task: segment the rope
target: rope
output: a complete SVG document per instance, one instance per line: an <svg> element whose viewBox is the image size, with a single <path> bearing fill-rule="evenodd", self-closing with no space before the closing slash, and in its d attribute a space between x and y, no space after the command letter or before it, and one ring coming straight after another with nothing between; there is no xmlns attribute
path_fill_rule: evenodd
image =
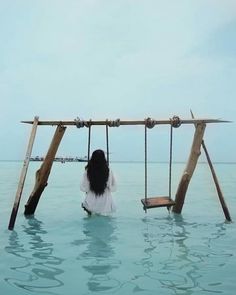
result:
<svg viewBox="0 0 236 295"><path fill-rule="evenodd" d="M84 126L88 127L88 153L87 155L89 161L90 158L90 154L91 138L91 126L92 126L90 122L91 120L88 122L86 122L86 124ZM107 157L107 162L109 166L109 138L108 125L106 125L106 141Z"/></svg>
<svg viewBox="0 0 236 295"><path fill-rule="evenodd" d="M145 205L147 202L147 127L145 124ZM145 207L144 205L145 212L146 214L147 210L146 205Z"/></svg>
<svg viewBox="0 0 236 295"><path fill-rule="evenodd" d="M171 126L175 128L176 128L180 127L182 122L181 121L179 117L175 115L175 117L174 115L171 119L170 117Z"/></svg>
<svg viewBox="0 0 236 295"><path fill-rule="evenodd" d="M171 123L170 128L170 147L169 164L169 200L171 200L172 190L171 192L172 184L172 163L173 147L173 128L175 128ZM167 209L170 213L170 206L167 206Z"/></svg>
<svg viewBox="0 0 236 295"><path fill-rule="evenodd" d="M85 126L85 122L78 117L75 119L74 120L77 128L81 128Z"/></svg>
<svg viewBox="0 0 236 295"><path fill-rule="evenodd" d="M110 127L119 127L120 125L120 119L112 120L108 120L107 118L106 123L106 125Z"/></svg>
<svg viewBox="0 0 236 295"><path fill-rule="evenodd" d="M176 128L180 126L181 125L181 121L179 117L177 116L172 116L174 117L170 119L171 124L170 125L170 140L169 159L169 198L171 201L171 197L172 191L171 193L172 177L172 164L173 144L173 128ZM148 142L147 133L147 128L153 128L155 125L155 121L150 118L146 118L148 119L145 119L145 205L147 202L147 185L148 179L147 162L147 152L148 154L147 147L147 140ZM170 211L170 206L167 206L168 211ZM144 205L144 207L146 213L147 209Z"/></svg>
<svg viewBox="0 0 236 295"><path fill-rule="evenodd" d="M120 120L119 118L115 120L110 120L106 119L106 141L107 157L107 162L109 166L109 127L119 127L120 125Z"/></svg>
<svg viewBox="0 0 236 295"><path fill-rule="evenodd" d="M155 126L155 121L149 117L144 120L145 121L145 125L146 127L151 129L152 128Z"/></svg>
<svg viewBox="0 0 236 295"><path fill-rule="evenodd" d="M106 142L107 156L107 161L109 167L109 135L108 128L109 128L107 124L106 126Z"/></svg>
<svg viewBox="0 0 236 295"><path fill-rule="evenodd" d="M74 121L75 121L77 129L78 128L88 127L88 150L87 154L88 160L90 159L90 155L91 137L91 129L92 123L91 119L88 121L81 120L78 116ZM108 120L107 118L106 123L106 140L107 158L107 162L109 166L109 136L108 127L119 127L120 125L120 119L112 120Z"/></svg>
<svg viewBox="0 0 236 295"><path fill-rule="evenodd" d="M171 124L170 131L170 148L169 163L169 199L171 199L171 190L172 174L172 152L173 148L172 150L173 144L173 127Z"/></svg>
<svg viewBox="0 0 236 295"><path fill-rule="evenodd" d="M90 127L92 123L92 120L91 119L88 121L81 120L78 116L75 120L74 118L75 124L77 128Z"/></svg>
<svg viewBox="0 0 236 295"><path fill-rule="evenodd" d="M90 153L91 137L91 131L92 121L91 119L88 121L81 120L78 116L76 119L74 119L76 127L78 128L82 128L85 127L89 128L88 135L88 145L87 158L89 162L90 157Z"/></svg>
<svg viewBox="0 0 236 295"><path fill-rule="evenodd" d="M86 121L82 120L78 117L75 119L74 119L76 127L79 128L85 127L89 127L90 126L92 121ZM175 128L177 128L181 126L181 120L178 116L174 115L171 119L170 117L170 124ZM153 119L149 117L144 120L144 122L146 127L151 129L152 128L156 125L156 121ZM119 127L121 123L119 118L115 120L106 120L106 125L108 125L110 127Z"/></svg>
<svg viewBox="0 0 236 295"><path fill-rule="evenodd" d="M90 152L91 138L91 125L89 125L88 128L89 128L88 133L88 151L87 158L89 162L90 156Z"/></svg>
<svg viewBox="0 0 236 295"><path fill-rule="evenodd" d="M169 165L169 199L171 199L172 191L171 193L172 181L172 163L173 145L173 128L177 128L181 126L181 121L179 117L175 115L170 120L171 124L170 125L170 148ZM170 207L167 207L168 211L170 211Z"/></svg>
<svg viewBox="0 0 236 295"><path fill-rule="evenodd" d="M147 193L148 179L147 162L147 139L148 141L147 136L147 128L151 129L152 128L155 126L155 121L149 117L144 120L145 122L145 205L147 202ZM146 214L147 210L146 205L145 207L144 205L145 212Z"/></svg>

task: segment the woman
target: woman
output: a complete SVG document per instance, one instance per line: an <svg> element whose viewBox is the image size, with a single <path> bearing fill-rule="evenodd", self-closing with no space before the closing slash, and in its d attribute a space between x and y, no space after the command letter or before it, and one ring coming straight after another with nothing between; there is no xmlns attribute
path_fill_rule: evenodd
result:
<svg viewBox="0 0 236 295"><path fill-rule="evenodd" d="M87 211L90 216L93 213L105 215L109 214L115 211L115 205L112 198L111 192L116 190L116 182L112 172L109 168L103 151L99 149L94 151L91 158L88 162L87 166L85 167L85 171L80 185L80 189L86 193L85 201L81 204L85 211Z"/></svg>

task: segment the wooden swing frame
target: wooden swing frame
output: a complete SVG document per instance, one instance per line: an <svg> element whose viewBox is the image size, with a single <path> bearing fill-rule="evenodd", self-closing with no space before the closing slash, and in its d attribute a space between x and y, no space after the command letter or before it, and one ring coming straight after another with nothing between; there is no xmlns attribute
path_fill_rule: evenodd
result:
<svg viewBox="0 0 236 295"><path fill-rule="evenodd" d="M85 127L89 127L89 139L91 135L91 125L97 125L106 126L107 148L107 156L109 162L108 130L108 127L117 127L127 125L148 125L153 127L156 125L166 125L173 124L173 119L157 120L152 119L136 120L92 120L84 121L77 118L74 120L54 121L50 120L39 121L39 117L35 117L33 121L22 121L22 123L32 124L32 128L21 173L8 227L9 230L13 230L18 211L23 189L32 151L37 129L39 125L57 126L47 153L40 168L36 173L36 179L34 188L25 206L25 215L32 215L34 214L40 198L46 186L57 150L67 127L68 126L75 126L79 128ZM200 153L201 146L203 146L204 151L206 154L208 163L210 167L220 201L226 220L231 221L230 214L226 204L221 190L212 164L203 139L206 124L211 123L217 123L230 122L225 120L213 119L194 119L192 114L192 119L180 119L181 124L194 124L196 128L190 153L189 158L178 186L174 203L168 204L172 206L172 211L179 214L181 213L188 187L190 181L196 166ZM164 206L168 207L166 200L167 197L161 197L164 199L159 199L158 207ZM149 202L153 202L153 206L149 205L149 208L157 207L155 204L154 199L149 198ZM90 153L90 144L88 147L88 157ZM168 198L170 201L170 192Z"/></svg>

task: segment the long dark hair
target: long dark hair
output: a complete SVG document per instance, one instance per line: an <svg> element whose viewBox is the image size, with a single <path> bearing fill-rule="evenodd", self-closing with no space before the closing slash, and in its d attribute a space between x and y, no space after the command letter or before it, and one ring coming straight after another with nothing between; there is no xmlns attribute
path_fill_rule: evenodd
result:
<svg viewBox="0 0 236 295"><path fill-rule="evenodd" d="M89 179L90 187L91 191L92 191L97 195L102 195L104 192L106 187L109 174L109 168L103 150L98 149L94 151L86 167L88 179Z"/></svg>

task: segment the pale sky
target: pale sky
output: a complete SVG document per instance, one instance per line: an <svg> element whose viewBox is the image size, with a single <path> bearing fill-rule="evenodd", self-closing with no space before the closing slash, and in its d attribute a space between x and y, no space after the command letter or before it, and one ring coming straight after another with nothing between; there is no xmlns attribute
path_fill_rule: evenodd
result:
<svg viewBox="0 0 236 295"><path fill-rule="evenodd" d="M234 121L236 112L236 0L230 0L101 0L0 0L0 93L1 105L0 122L1 126L0 139L0 159L24 159L27 144L31 126L19 123L23 120L32 120L36 114L41 120L52 119L59 120L80 118L85 119L143 119L147 117L162 119L177 115L181 118L190 118L190 108L198 118L220 118ZM143 128L119 127L110 130L110 150L112 160L143 160ZM214 161L236 161L235 123L207 125L205 140ZM68 127L60 147L59 156L85 156L87 147L86 131ZM157 127L150 132L150 159L159 160L165 159L165 154L168 149L168 127ZM194 129L193 126L184 126L176 131L174 151L175 160L184 160L188 155ZM54 131L53 127L39 127L32 155L45 155ZM92 148L105 147L105 130L97 127L93 129Z"/></svg>

